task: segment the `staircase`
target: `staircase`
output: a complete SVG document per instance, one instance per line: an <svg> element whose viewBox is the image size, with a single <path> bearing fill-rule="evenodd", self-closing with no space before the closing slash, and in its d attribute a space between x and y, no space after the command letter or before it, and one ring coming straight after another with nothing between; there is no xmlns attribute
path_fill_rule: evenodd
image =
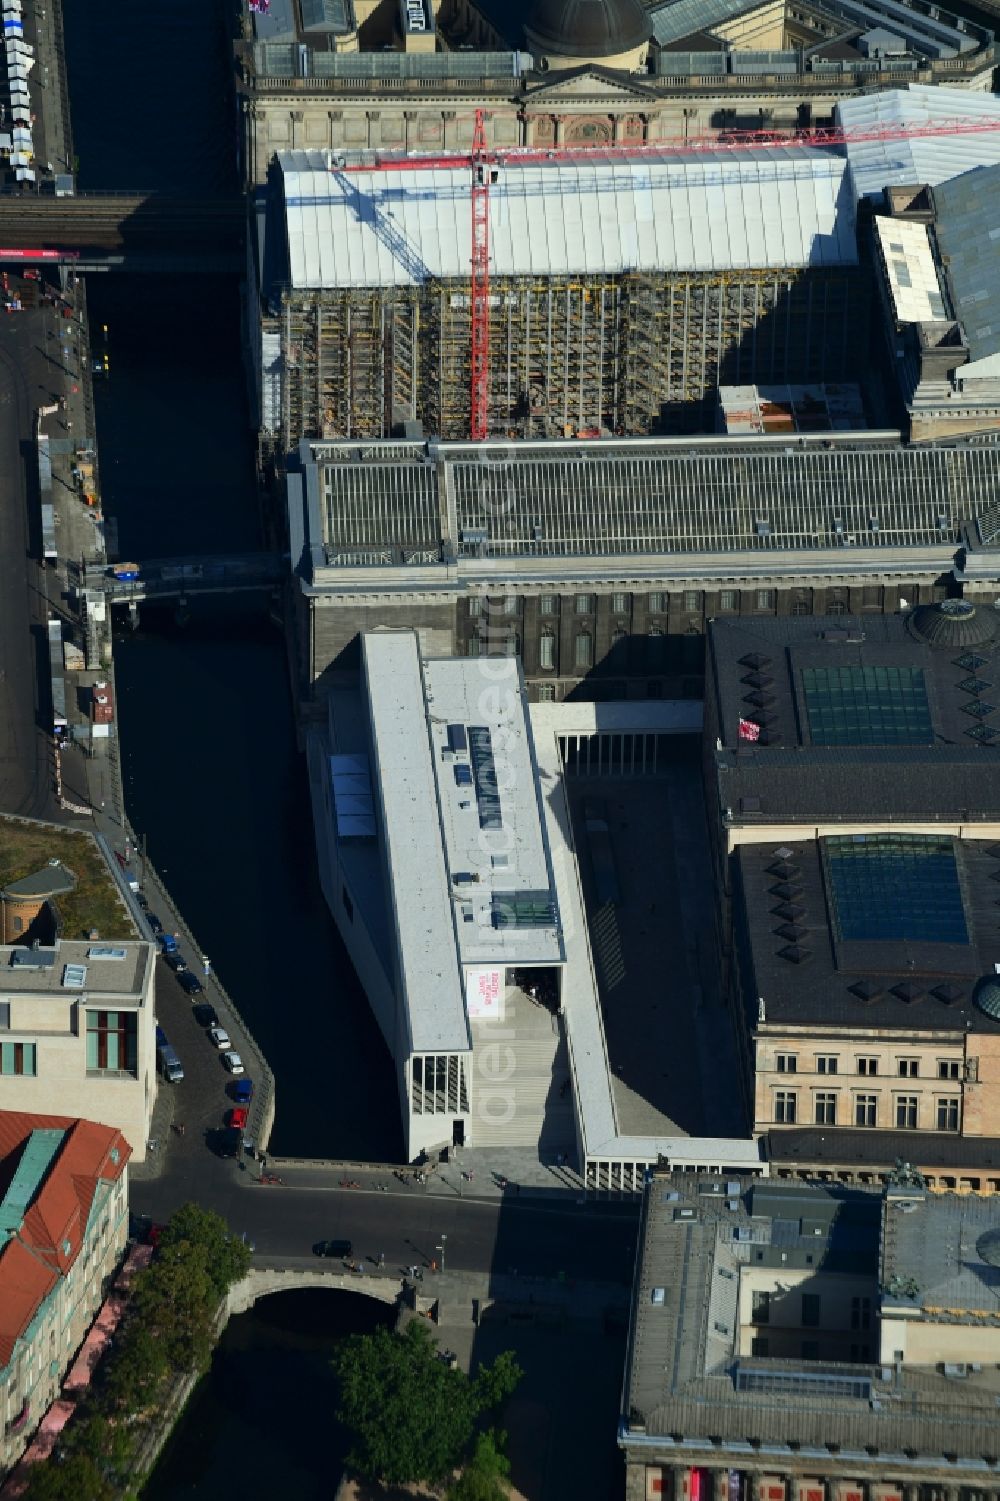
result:
<svg viewBox="0 0 1000 1501"><path fill-rule="evenodd" d="M473 1042L473 1073L471 1146L476 1149L529 1146L546 1155L575 1153L575 1134L571 1091L559 1092L570 1074L567 1051L556 1016L516 988L507 987L503 1021L472 1020L471 1027Z"/></svg>

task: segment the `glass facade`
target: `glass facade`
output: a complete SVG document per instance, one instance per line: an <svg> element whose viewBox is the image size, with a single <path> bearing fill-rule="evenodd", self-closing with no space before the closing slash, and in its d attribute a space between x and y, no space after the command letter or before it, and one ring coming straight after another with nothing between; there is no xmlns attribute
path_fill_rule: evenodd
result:
<svg viewBox="0 0 1000 1501"><path fill-rule="evenodd" d="M954 847L951 839L930 835L878 834L828 837L822 841L824 868L837 936L844 941L912 941L966 944L968 935Z"/></svg>
<svg viewBox="0 0 1000 1501"><path fill-rule="evenodd" d="M801 677L811 741L815 745L869 745L931 744L933 737L930 712L922 668L839 666L802 668Z"/></svg>

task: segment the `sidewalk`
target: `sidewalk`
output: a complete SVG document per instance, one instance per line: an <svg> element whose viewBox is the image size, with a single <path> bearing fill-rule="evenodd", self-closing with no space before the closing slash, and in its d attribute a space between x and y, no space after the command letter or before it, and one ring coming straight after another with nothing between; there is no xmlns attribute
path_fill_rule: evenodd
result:
<svg viewBox="0 0 1000 1501"><path fill-rule="evenodd" d="M477 1150L472 1148L450 1153L450 1162L423 1167L343 1161L295 1159L267 1155L267 1171L279 1175L288 1185L303 1188L333 1188L356 1184L360 1191L372 1193L387 1191L400 1194L493 1202L509 1198L537 1199L541 1197L582 1199L584 1192L581 1176L567 1163L543 1161L533 1149L516 1147Z"/></svg>

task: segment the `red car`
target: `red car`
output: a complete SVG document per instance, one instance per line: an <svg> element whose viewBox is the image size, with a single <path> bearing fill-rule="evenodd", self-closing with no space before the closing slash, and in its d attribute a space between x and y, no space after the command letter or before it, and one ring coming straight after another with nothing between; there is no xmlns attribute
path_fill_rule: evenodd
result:
<svg viewBox="0 0 1000 1501"><path fill-rule="evenodd" d="M226 1119L226 1124L231 1128L245 1129L248 1120L249 1110L245 1107L233 1107L227 1112Z"/></svg>

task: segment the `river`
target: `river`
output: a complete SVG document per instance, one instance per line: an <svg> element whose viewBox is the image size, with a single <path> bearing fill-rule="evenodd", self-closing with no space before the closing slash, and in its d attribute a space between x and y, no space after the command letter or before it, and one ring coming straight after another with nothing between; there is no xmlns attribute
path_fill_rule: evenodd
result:
<svg viewBox="0 0 1000 1501"><path fill-rule="evenodd" d="M197 603L186 626L178 627L172 610L142 606L139 631L121 626L115 648L127 812L202 946L254 1032L276 1074L277 1117L271 1147L280 1154L398 1159L402 1143L391 1063L318 888L304 762L297 749L283 641L264 600L236 599ZM237 279L111 275L88 278L90 321L95 343L106 324L111 377L96 383L95 406L105 509L118 519L120 555L138 558L246 550L260 545L254 452L241 350L240 298ZM236 121L229 56L232 11L228 0L173 0L167 5L109 0L67 0L65 25L74 138L83 189L147 188L184 193L236 190Z"/></svg>
<svg viewBox="0 0 1000 1501"><path fill-rule="evenodd" d="M171 611L143 607L138 631L118 630L115 652L127 811L195 934L256 1035L276 1073L277 1117L271 1145L275 1153L398 1159L402 1146L390 1060L318 890L306 779L296 740L284 644L264 602L240 598L200 603L181 627ZM112 275L90 277L87 288L92 334L106 325L111 377L96 384L95 405L105 509L118 519L121 556L144 557L251 549L259 545L259 514L241 345L239 286L235 279ZM82 188L217 193L236 187L236 116L230 81L231 7L227 0L85 0L66 0L65 30L74 135ZM335 1339L385 1318L381 1306L353 1296L303 1292L275 1297L233 1320L144 1494L158 1501L216 1497L331 1496L339 1479L342 1445L331 1431L328 1357Z"/></svg>
<svg viewBox="0 0 1000 1501"><path fill-rule="evenodd" d="M259 1497L295 1497L297 1501L331 1501L339 1481L346 1448L345 1436L331 1416L336 1394L329 1361L336 1342L350 1332L370 1332L395 1320L394 1309L358 1295L305 1290L270 1296L248 1313L232 1320L215 1351L211 1371L196 1390L143 1493L144 1501L214 1501L230 1496L252 1501Z"/></svg>

